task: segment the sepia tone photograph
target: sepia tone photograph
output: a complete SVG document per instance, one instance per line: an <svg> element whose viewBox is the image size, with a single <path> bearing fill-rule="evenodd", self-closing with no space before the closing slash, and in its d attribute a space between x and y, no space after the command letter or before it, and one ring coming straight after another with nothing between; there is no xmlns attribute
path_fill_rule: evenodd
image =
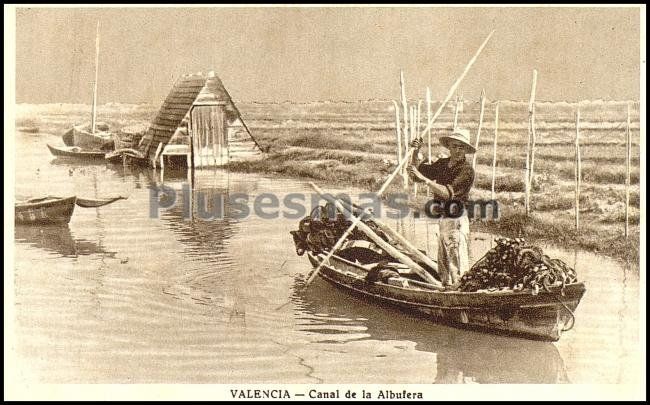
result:
<svg viewBox="0 0 650 405"><path fill-rule="evenodd" d="M603 387L613 399L645 399L645 178L645 6L300 6L119 6L5 6L5 360L5 386L15 399L72 399L80 392L49 394L33 387L98 386L83 397L98 400L100 387L198 384L223 388L207 399L388 399L440 399L435 390L460 384L518 385ZM499 391L502 399L521 393ZM482 392L464 388L465 395Z"/></svg>

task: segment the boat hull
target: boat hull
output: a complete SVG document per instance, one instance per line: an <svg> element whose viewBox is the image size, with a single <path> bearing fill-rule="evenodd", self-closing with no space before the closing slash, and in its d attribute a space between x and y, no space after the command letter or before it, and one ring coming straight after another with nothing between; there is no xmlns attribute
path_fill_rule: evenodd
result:
<svg viewBox="0 0 650 405"><path fill-rule="evenodd" d="M113 141L111 133L102 131L93 133L81 127L73 127L73 145L88 150L109 150L113 149Z"/></svg>
<svg viewBox="0 0 650 405"><path fill-rule="evenodd" d="M53 156L65 158L71 158L81 160L105 160L105 153L96 151L84 151L80 148L74 147L68 147L64 148L56 147L47 144L47 146Z"/></svg>
<svg viewBox="0 0 650 405"><path fill-rule="evenodd" d="M419 283L404 279L399 280L395 279L382 282L369 283L365 281L366 269L340 258L334 257L330 261L330 265L323 265L319 272L320 277L337 286L365 297L399 307L412 313L416 312L433 321L463 328L476 329L493 333L511 335L535 340L556 341L561 337L562 332L573 326L575 310L585 291L585 284L577 283L565 286L563 296L560 287L554 287L547 291L540 291L536 296L530 291L465 292L449 291L437 291L423 287ZM315 268L319 263L320 259L308 252L309 260Z"/></svg>
<svg viewBox="0 0 650 405"><path fill-rule="evenodd" d="M68 197L70 198L48 199L43 199L43 201L35 202L19 203L15 204L15 223L20 224L57 224L69 223L71 217L73 213L76 202L76 197Z"/></svg>

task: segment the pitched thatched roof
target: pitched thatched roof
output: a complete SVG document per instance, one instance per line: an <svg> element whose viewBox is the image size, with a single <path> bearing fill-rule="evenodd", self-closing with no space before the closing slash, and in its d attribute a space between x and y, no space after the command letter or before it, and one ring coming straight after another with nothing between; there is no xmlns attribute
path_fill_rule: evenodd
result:
<svg viewBox="0 0 650 405"><path fill-rule="evenodd" d="M139 148L147 158L152 159L159 144L167 145L179 126L189 113L191 106L204 103L209 104L224 104L229 120L241 119L229 95L220 79L212 71L206 75L201 73L182 76L175 84L163 103L158 113L140 143Z"/></svg>

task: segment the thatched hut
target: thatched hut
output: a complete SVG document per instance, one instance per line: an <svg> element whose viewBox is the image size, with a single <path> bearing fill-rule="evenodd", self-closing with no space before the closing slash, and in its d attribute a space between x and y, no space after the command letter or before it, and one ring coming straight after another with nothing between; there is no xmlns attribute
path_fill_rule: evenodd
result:
<svg viewBox="0 0 650 405"><path fill-rule="evenodd" d="M193 162L194 167L220 166L232 161L261 157L262 151L245 124L242 117L220 79L212 71L206 75L201 73L182 76L174 85L149 128L138 145L138 149L148 161L155 165L158 161L172 155L187 155L187 162Z"/></svg>

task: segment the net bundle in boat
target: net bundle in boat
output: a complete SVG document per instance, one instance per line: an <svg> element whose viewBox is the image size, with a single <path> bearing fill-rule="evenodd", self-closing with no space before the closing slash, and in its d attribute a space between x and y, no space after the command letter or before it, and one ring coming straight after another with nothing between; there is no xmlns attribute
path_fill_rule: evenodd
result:
<svg viewBox="0 0 650 405"><path fill-rule="evenodd" d="M306 250L316 254L322 253L328 251L334 247L337 242L350 226L353 220L347 218L330 203L325 206L318 206L312 211L310 215L301 220L297 231L291 231L296 249L297 255L302 255ZM362 231L355 228L347 235L347 240L352 241L371 241ZM385 234L368 218L361 220L384 240L388 240Z"/></svg>
<svg viewBox="0 0 650 405"><path fill-rule="evenodd" d="M489 250L484 257L474 264L470 270L461 277L458 289L465 292L471 292L481 290L488 290L509 289L518 290L531 289L534 295L542 289L549 291L551 287L560 286L577 282L577 272L561 260L548 258L539 247L526 244L525 240L521 238L512 239L506 238L497 238L495 247Z"/></svg>

